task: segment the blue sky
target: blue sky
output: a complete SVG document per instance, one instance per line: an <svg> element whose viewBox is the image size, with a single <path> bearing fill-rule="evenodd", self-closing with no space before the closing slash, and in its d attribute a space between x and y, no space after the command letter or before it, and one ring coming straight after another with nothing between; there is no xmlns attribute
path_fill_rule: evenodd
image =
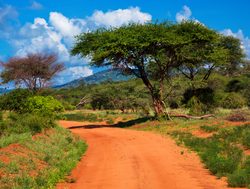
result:
<svg viewBox="0 0 250 189"><path fill-rule="evenodd" d="M250 59L250 16L249 12L250 2L249 0L177 0L127 0L125 1L105 0L37 0L0 0L0 60L4 61L13 56L24 56L28 53L41 52L55 52L65 64L66 68L54 81L57 85L80 77L87 76L99 70L88 66L88 60L70 56L69 51L74 42L74 35L101 27L118 26L131 22L138 22L143 23L152 20L169 20L177 22L190 19L195 20L226 35L232 35L241 39L243 48Z"/></svg>

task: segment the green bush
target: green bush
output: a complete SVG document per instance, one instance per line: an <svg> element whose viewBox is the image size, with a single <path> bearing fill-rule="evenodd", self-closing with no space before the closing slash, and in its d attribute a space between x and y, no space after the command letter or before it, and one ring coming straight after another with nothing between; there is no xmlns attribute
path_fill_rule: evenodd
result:
<svg viewBox="0 0 250 189"><path fill-rule="evenodd" d="M41 96L32 96L34 97L29 97L26 102L24 106L24 111L30 113L38 113L44 115L53 115L54 113L58 113L64 111L64 107L63 106L59 101L55 99L51 96L45 96L47 97Z"/></svg>
<svg viewBox="0 0 250 189"><path fill-rule="evenodd" d="M228 182L230 187L244 187L248 185L249 183L250 185L250 173L249 175L245 169L240 169L242 170L238 170L228 176Z"/></svg>
<svg viewBox="0 0 250 189"><path fill-rule="evenodd" d="M72 105L68 102L64 100L60 100L60 101L62 104L65 110L75 110L76 108L76 107Z"/></svg>
<svg viewBox="0 0 250 189"><path fill-rule="evenodd" d="M3 110L8 110L18 112L23 112L25 104L28 98L32 96L33 94L29 91L26 89L18 89L11 91L11 92L0 97L0 109Z"/></svg>
<svg viewBox="0 0 250 189"><path fill-rule="evenodd" d="M231 109L241 108L247 105L246 99L239 94L237 93L231 92L233 93L229 93L222 99L221 106L221 107Z"/></svg>
<svg viewBox="0 0 250 189"><path fill-rule="evenodd" d="M27 148L29 153L24 159L22 153L19 153L14 156L8 155L11 163L5 164L0 162L1 171L0 184L0 188L4 188L8 189L12 188L19 189L48 189L55 188L58 182L62 182L76 165L81 158L83 154L86 150L87 146L80 138L75 136L69 131L61 127L56 127L51 130L52 131L40 136L33 140L31 136L27 136L25 140L21 142L23 149L19 152L27 152ZM42 163L42 167L38 166ZM18 139L17 142L20 142Z"/></svg>
<svg viewBox="0 0 250 189"><path fill-rule="evenodd" d="M21 114L11 113L5 121L1 122L1 135L8 135L13 133L18 134L30 132L33 134L40 132L44 129L54 127L55 125L54 119L51 117L41 116L37 114L31 114L25 113L27 114Z"/></svg>
<svg viewBox="0 0 250 189"><path fill-rule="evenodd" d="M204 106L197 97L194 96L188 101L187 106L189 109L189 113L195 115L201 115L203 112L203 106Z"/></svg>

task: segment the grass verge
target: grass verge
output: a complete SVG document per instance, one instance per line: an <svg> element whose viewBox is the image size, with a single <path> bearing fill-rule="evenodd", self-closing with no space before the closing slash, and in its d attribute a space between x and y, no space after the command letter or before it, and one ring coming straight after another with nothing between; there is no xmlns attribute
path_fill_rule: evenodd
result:
<svg viewBox="0 0 250 189"><path fill-rule="evenodd" d="M26 189L35 188L44 189L53 188L57 183L65 178L76 165L85 151L87 147L85 143L77 137L73 136L71 132L60 127L55 126L53 129L45 130L42 134L38 134L32 137L28 137L23 140L18 140L18 145L13 148L1 148L0 157L5 157L5 161L1 161L0 166L0 188L9 189Z"/></svg>
<svg viewBox="0 0 250 189"><path fill-rule="evenodd" d="M246 133L249 133L250 129L250 125L246 124L248 125L226 128L220 129L218 133L208 138L201 138L193 136L191 133L186 132L176 131L170 134L179 142L183 144L188 147L197 152L206 166L211 172L219 177L225 176L228 178L228 182L229 186L234 187L250 187L250 156L245 155L239 145L244 147L249 148L246 144L250 143Z"/></svg>
<svg viewBox="0 0 250 189"><path fill-rule="evenodd" d="M169 135L173 137L178 145L183 145L194 151L198 154L205 165L210 171L218 177L227 177L228 185L232 187L247 187L250 189L250 158L249 154L250 146L250 124L228 122L222 119L196 120L182 120L176 119L173 121L149 121L135 125L132 128L139 130L149 131L158 133L164 136ZM201 131L213 134L204 137L203 133L198 132Z"/></svg>

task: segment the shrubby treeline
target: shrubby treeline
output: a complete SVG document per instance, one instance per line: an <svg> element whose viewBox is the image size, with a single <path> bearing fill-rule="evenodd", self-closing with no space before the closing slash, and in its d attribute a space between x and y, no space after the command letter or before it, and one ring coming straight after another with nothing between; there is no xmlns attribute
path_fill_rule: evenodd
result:
<svg viewBox="0 0 250 189"><path fill-rule="evenodd" d="M195 115L213 112L216 107L232 109L240 108L250 106L250 74L245 74L231 77L223 75L219 73L214 73L209 79L193 89L189 81L185 79L183 75L177 75L172 78L171 86L169 86L167 82L163 87L169 90L163 91L163 98L166 108L186 108L190 110L189 113ZM149 93L141 81L136 79L123 82L105 82L100 84L88 85L83 84L76 88L54 89L49 89L42 92L41 95L51 95L62 103L66 109L71 109L80 108L97 110L100 109L118 109L123 112L130 111L142 111L147 114L153 111L152 108L152 101ZM77 106L82 98L84 99L80 106Z"/></svg>

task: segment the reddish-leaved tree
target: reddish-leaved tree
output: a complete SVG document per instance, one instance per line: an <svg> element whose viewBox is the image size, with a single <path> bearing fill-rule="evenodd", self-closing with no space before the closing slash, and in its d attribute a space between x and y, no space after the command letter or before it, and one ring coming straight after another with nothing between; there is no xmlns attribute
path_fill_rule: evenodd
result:
<svg viewBox="0 0 250 189"><path fill-rule="evenodd" d="M58 57L54 54L45 54L38 53L34 54L28 54L27 56L23 57L13 57L8 60L9 61L3 62L1 64L4 68L1 74L1 77L4 83L12 82L13 80L16 86L24 85L30 90L34 92L49 85L50 83L49 82L56 74L64 69L63 63L58 62Z"/></svg>

